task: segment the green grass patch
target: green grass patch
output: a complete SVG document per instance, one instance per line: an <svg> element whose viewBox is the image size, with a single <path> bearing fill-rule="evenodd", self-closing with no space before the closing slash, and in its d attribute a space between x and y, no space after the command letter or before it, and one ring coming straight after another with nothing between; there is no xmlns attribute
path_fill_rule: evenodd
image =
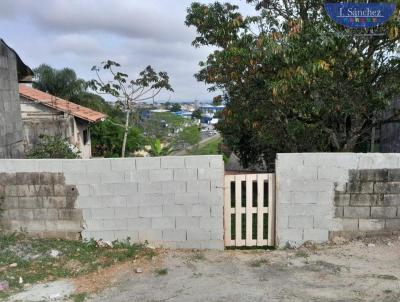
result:
<svg viewBox="0 0 400 302"><path fill-rule="evenodd" d="M55 239L48 239L30 238L22 234L0 234L0 280L6 280L9 282L11 291L19 289L26 283L33 284L42 281L49 281L61 278L67 278L81 276L116 263L143 256L147 256L149 253L153 255L154 251L147 249L145 245L130 243L129 238L125 241L114 241L112 247L100 246L95 240L83 241L75 241ZM55 250L59 252L59 256L55 257L51 256L51 250ZM18 283L20 276L23 280L23 284Z"/></svg>
<svg viewBox="0 0 400 302"><path fill-rule="evenodd" d="M205 144L197 148L195 147L188 151L187 152L188 155L218 155L219 153L218 146L221 142L223 140L219 137L212 139Z"/></svg>
<svg viewBox="0 0 400 302"><path fill-rule="evenodd" d="M168 270L167 268L164 268L156 270L156 274L160 276L164 276L168 274Z"/></svg>

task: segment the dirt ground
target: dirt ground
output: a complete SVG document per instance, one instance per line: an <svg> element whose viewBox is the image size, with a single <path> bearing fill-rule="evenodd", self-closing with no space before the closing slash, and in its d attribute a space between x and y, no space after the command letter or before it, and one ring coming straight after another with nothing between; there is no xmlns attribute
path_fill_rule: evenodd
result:
<svg viewBox="0 0 400 302"><path fill-rule="evenodd" d="M93 276L86 280L86 284L99 284L106 281L109 288L95 295L90 296L89 301L139 301L144 302L167 301L171 302L212 301L341 301L377 301L396 302L400 301L400 242L399 237L383 238L317 246L311 245L295 250L279 250L275 251L255 250L207 251L163 251L151 261L124 265L111 274L103 275L108 277ZM79 292L91 291L81 279ZM135 272L138 268L143 270L142 274Z"/></svg>

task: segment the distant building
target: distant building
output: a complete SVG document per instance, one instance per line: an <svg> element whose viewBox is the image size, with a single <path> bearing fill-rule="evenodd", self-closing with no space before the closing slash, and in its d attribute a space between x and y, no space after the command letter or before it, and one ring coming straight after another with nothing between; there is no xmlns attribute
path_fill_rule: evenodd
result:
<svg viewBox="0 0 400 302"><path fill-rule="evenodd" d="M27 153L39 143L41 135L57 136L67 138L70 144L76 147L80 152L81 158L91 158L91 142L89 124L104 120L107 115L62 99L25 85L21 84L19 88L23 129L23 140L24 152Z"/></svg>
<svg viewBox="0 0 400 302"><path fill-rule="evenodd" d="M23 149L23 133L20 106L18 94L18 83L32 82L33 72L27 65L26 66L15 51L11 48L0 38L0 158L20 158L24 156Z"/></svg>
<svg viewBox="0 0 400 302"><path fill-rule="evenodd" d="M207 104L208 105L202 105L198 108L205 114L210 114L213 118L213 115L224 110L225 108L225 106L224 105L216 106L211 105Z"/></svg>

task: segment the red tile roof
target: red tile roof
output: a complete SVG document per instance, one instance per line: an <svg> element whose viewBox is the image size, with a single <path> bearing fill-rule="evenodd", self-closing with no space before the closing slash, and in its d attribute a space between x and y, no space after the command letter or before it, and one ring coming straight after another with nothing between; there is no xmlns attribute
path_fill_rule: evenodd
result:
<svg viewBox="0 0 400 302"><path fill-rule="evenodd" d="M85 120L89 122L97 122L102 120L106 118L106 115L102 113L93 110L57 97L33 88L26 85L20 84L19 87L19 95L25 98L42 104L49 107L60 111L65 112L79 118Z"/></svg>

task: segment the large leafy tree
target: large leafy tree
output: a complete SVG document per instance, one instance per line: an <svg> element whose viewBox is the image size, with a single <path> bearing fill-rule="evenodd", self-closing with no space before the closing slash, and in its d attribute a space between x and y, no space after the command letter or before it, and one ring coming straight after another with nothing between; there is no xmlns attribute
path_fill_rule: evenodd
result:
<svg viewBox="0 0 400 302"><path fill-rule="evenodd" d="M206 5L194 2L188 10L186 25L196 27L197 36L193 42L194 47L212 46L216 49L200 65L201 69L196 75L197 79L212 85L211 91L222 91L226 107L219 128L226 142L239 156L244 165L264 162L273 163L276 152L341 151L362 150L362 146L369 142L371 130L385 122L379 113L400 93L399 29L400 25L399 12L400 0L393 18L378 29L385 35L372 36L368 30L353 32L345 31L343 27L334 23L325 13L322 0L248 0L255 8L255 14L249 17L243 16L236 5L217 3Z"/></svg>

